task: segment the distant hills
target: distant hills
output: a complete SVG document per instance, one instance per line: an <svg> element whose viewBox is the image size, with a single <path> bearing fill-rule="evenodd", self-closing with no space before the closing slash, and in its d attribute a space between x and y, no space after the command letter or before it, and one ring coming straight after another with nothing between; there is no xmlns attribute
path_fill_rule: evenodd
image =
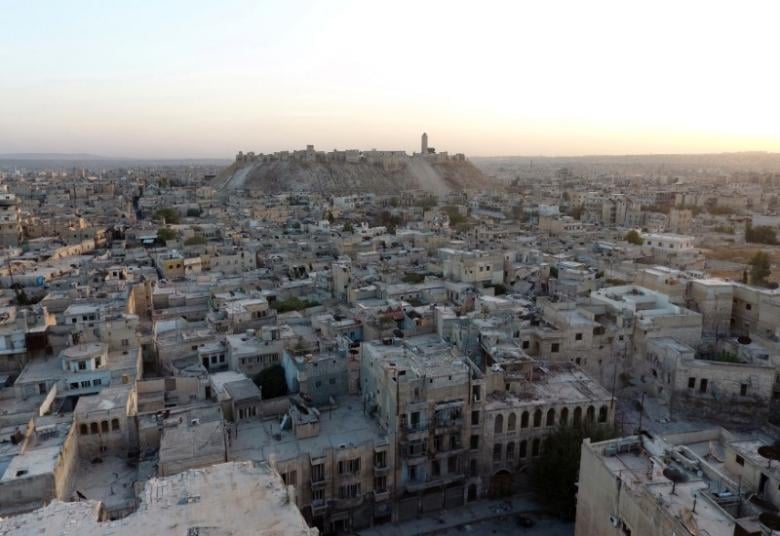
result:
<svg viewBox="0 0 780 536"><path fill-rule="evenodd" d="M150 165L154 166L191 165L204 165L223 166L230 163L230 159L188 158L174 158L170 159L158 158L139 158L104 156L87 153L0 153L0 167L46 168L63 167L126 167Z"/></svg>

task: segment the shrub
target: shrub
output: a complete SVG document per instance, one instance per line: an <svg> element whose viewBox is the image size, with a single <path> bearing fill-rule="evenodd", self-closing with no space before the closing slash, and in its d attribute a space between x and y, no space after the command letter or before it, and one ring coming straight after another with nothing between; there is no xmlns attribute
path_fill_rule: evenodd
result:
<svg viewBox="0 0 780 536"><path fill-rule="evenodd" d="M624 237L624 240L632 244L641 246L644 243L640 235L636 230L632 229L632 230L628 231Z"/></svg>
<svg viewBox="0 0 780 536"><path fill-rule="evenodd" d="M286 395L288 391L285 377L284 368L280 365L274 365L261 371L252 378L254 383L261 389L261 395L264 400Z"/></svg>
<svg viewBox="0 0 780 536"><path fill-rule="evenodd" d="M157 232L157 237L159 240L166 241L173 240L177 238L178 234L176 231L170 228L159 228Z"/></svg>
<svg viewBox="0 0 780 536"><path fill-rule="evenodd" d="M173 209L169 208L163 208L154 213L153 219L158 220L165 220L165 223L170 224L178 224L180 220L178 212Z"/></svg>

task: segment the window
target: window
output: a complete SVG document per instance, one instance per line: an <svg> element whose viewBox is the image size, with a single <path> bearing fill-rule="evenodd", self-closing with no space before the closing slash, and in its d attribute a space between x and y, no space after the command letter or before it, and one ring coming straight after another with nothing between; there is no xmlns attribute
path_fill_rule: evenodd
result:
<svg viewBox="0 0 780 536"><path fill-rule="evenodd" d="M354 473L358 473L360 470L360 458L356 458L351 460L343 460L338 462L338 470L339 474Z"/></svg>
<svg viewBox="0 0 780 536"><path fill-rule="evenodd" d="M527 440L523 440L519 443L518 454L519 458L524 459L522 458L526 458L527 454Z"/></svg>
<svg viewBox="0 0 780 536"><path fill-rule="evenodd" d="M119 421L117 418L113 418L111 421L111 423L112 431L116 431L120 429Z"/></svg>
<svg viewBox="0 0 780 536"><path fill-rule="evenodd" d="M581 333L576 333L575 336L575 340L577 341L581 341L583 338L583 334Z"/></svg>
<svg viewBox="0 0 780 536"><path fill-rule="evenodd" d="M312 466L311 478L312 482L319 482L324 480L324 463L320 463Z"/></svg>
<svg viewBox="0 0 780 536"><path fill-rule="evenodd" d="M494 429L494 433L498 434L503 433L503 415L500 414L495 417Z"/></svg>
<svg viewBox="0 0 780 536"><path fill-rule="evenodd" d="M322 386L322 382L320 381L316 381L315 383L315 387L318 388Z"/></svg>
<svg viewBox="0 0 780 536"><path fill-rule="evenodd" d="M474 425L478 425L479 423L479 418L480 414L479 411L472 411L471 418L471 424Z"/></svg>
<svg viewBox="0 0 780 536"><path fill-rule="evenodd" d="M699 390L701 393L705 393L707 392L708 384L708 380L706 379L701 379L700 384Z"/></svg>
<svg viewBox="0 0 780 536"><path fill-rule="evenodd" d="M470 440L470 447L473 451L479 448L479 435L471 435Z"/></svg>
<svg viewBox="0 0 780 536"><path fill-rule="evenodd" d="M387 491L387 477L383 476L378 476L380 477L375 477L374 482L374 488L375 492L380 493Z"/></svg>
<svg viewBox="0 0 780 536"><path fill-rule="evenodd" d="M541 409L537 409L534 413L533 424L534 427L538 427L541 426L542 418L542 413Z"/></svg>
<svg viewBox="0 0 780 536"><path fill-rule="evenodd" d="M511 442L507 444L506 451L506 457L507 461L513 460L514 459L515 451L515 443Z"/></svg>
<svg viewBox="0 0 780 536"><path fill-rule="evenodd" d="M77 382L73 382L69 383L69 388L73 390L75 390L79 388L79 383Z"/></svg>
<svg viewBox="0 0 780 536"><path fill-rule="evenodd" d="M737 454L735 458L736 463L741 466L744 466L744 458L740 455Z"/></svg>
<svg viewBox="0 0 780 536"><path fill-rule="evenodd" d="M742 396L746 396L747 394L748 385L743 383L743 384L740 385L740 395Z"/></svg>
<svg viewBox="0 0 780 536"><path fill-rule="evenodd" d="M374 465L381 468L386 466L386 451L381 451L379 452L375 452L374 457Z"/></svg>
<svg viewBox="0 0 780 536"><path fill-rule="evenodd" d="M554 353L558 353L560 348L560 344L558 343L552 343L551 348L551 352Z"/></svg>
<svg viewBox="0 0 780 536"><path fill-rule="evenodd" d="M91 382L88 380L86 380L81 382L81 387L84 388L88 388L91 386Z"/></svg>
<svg viewBox="0 0 780 536"><path fill-rule="evenodd" d="M447 461L447 465L448 473L452 474L457 472L457 456L454 455L449 457Z"/></svg>
<svg viewBox="0 0 780 536"><path fill-rule="evenodd" d="M540 439L538 438L534 438L532 442L532 456L534 457L539 456L540 452Z"/></svg>
<svg viewBox="0 0 780 536"><path fill-rule="evenodd" d="M688 382L688 388L690 389L694 389L696 384L696 378L694 377L689 377Z"/></svg>
<svg viewBox="0 0 780 536"><path fill-rule="evenodd" d="M360 484L356 483L339 487L338 496L341 499L357 498L360 494Z"/></svg>
<svg viewBox="0 0 780 536"><path fill-rule="evenodd" d="M608 419L608 410L607 406L601 406L599 410L599 414L598 421L600 423L606 423Z"/></svg>
<svg viewBox="0 0 780 536"><path fill-rule="evenodd" d="M501 461L502 455L502 446L499 442L499 444L495 444L493 450L493 461Z"/></svg>
<svg viewBox="0 0 780 536"><path fill-rule="evenodd" d="M324 499L324 489L313 489L312 492L312 500L315 501L323 501Z"/></svg>
<svg viewBox="0 0 780 536"><path fill-rule="evenodd" d="M91 423L90 424L90 433L95 434L97 434L99 431L97 422L93 422Z"/></svg>
<svg viewBox="0 0 780 536"><path fill-rule="evenodd" d="M102 380L99 378L92 380L92 385L94 386L98 386L102 384Z"/></svg>
<svg viewBox="0 0 780 536"><path fill-rule="evenodd" d="M336 384L336 379L334 378L330 378L329 380L329 384L334 385Z"/></svg>
<svg viewBox="0 0 780 536"><path fill-rule="evenodd" d="M86 365L86 361L79 361L78 364L78 369L81 370L86 370L87 366Z"/></svg>
<svg viewBox="0 0 780 536"><path fill-rule="evenodd" d="M750 310L752 309L752 305L746 303L745 308L746 310Z"/></svg>
<svg viewBox="0 0 780 536"><path fill-rule="evenodd" d="M551 408L551 409L548 410L546 420L546 426L554 426L555 424L555 410Z"/></svg>
<svg viewBox="0 0 780 536"><path fill-rule="evenodd" d="M521 416L521 428L527 428L529 424L529 415L528 411L524 411Z"/></svg>
<svg viewBox="0 0 780 536"><path fill-rule="evenodd" d="M522 349L528 349L530 346L530 342L531 341L525 340L523 341L522 342Z"/></svg>
<svg viewBox="0 0 780 536"><path fill-rule="evenodd" d="M509 415L508 422L507 431L511 432L515 430L516 428L516 416L513 412Z"/></svg>
<svg viewBox="0 0 780 536"><path fill-rule="evenodd" d="M80 434L85 435L89 434L88 433L88 428L86 423L81 423L79 429L80 430Z"/></svg>

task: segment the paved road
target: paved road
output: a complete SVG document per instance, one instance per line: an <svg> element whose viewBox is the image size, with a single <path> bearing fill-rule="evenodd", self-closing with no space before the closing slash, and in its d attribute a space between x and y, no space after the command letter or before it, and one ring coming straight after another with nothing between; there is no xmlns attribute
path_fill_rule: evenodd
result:
<svg viewBox="0 0 780 536"><path fill-rule="evenodd" d="M482 522L476 524L463 526L452 530L452 534L456 534L464 536L483 536L504 535L508 534L520 536L574 536L574 523L565 523L553 518L541 518L531 515L537 520L537 524L532 528L526 528L518 527L512 518L507 518Z"/></svg>
<svg viewBox="0 0 780 536"><path fill-rule="evenodd" d="M531 513L530 517L537 517L536 513L541 510L538 504L528 496L514 496L510 500L478 501L453 510L436 512L421 518L393 524L386 524L359 531L359 536L412 536L454 534L498 534L502 532L494 532L489 522L496 522L506 518L508 523L502 526L505 531L510 526L513 534L524 534L521 528L514 523L514 516L520 513ZM572 536L573 528L568 532L526 532L530 535L541 534L555 536ZM543 528L550 520L546 517L540 524ZM484 529L488 532L470 532Z"/></svg>

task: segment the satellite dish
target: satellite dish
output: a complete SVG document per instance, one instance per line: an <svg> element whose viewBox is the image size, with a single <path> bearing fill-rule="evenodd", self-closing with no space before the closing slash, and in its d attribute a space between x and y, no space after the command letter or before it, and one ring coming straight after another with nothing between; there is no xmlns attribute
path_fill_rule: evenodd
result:
<svg viewBox="0 0 780 536"><path fill-rule="evenodd" d="M687 482L689 478L687 474L680 469L673 467L668 467L663 470L663 475L671 481L672 481L673 485L671 493L672 495L676 495L676 484L682 482Z"/></svg>
<svg viewBox="0 0 780 536"><path fill-rule="evenodd" d="M771 460L780 460L780 445L766 445L758 448L757 450L758 454L764 458Z"/></svg>

